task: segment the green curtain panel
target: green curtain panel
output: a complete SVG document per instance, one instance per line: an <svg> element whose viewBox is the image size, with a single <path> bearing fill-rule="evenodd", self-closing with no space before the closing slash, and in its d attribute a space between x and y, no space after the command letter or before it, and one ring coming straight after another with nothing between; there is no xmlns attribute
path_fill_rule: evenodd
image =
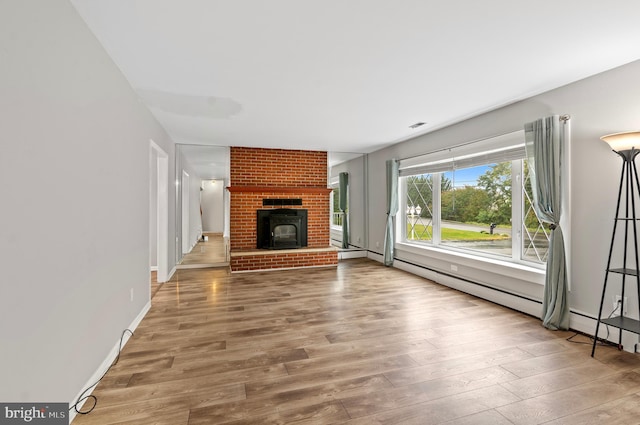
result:
<svg viewBox="0 0 640 425"><path fill-rule="evenodd" d="M386 174L387 182L386 186L387 194L387 218L384 245L384 266L392 266L394 259L394 240L395 242L394 232L393 219L398 211L398 187L399 163L396 159L386 160Z"/></svg>
<svg viewBox="0 0 640 425"><path fill-rule="evenodd" d="M342 220L342 248L346 249L349 248L349 240L348 213L347 215L348 207L348 196L349 176L347 172L341 172L339 175L339 208L343 215Z"/></svg>
<svg viewBox="0 0 640 425"><path fill-rule="evenodd" d="M545 283L543 301L542 317L544 327L555 330L565 330L569 328L568 288L565 249L563 234L560 224L562 195L561 186L565 128L566 124L558 115L544 118L525 124L525 138L534 202L534 207L541 220L551 224L552 230L546 267Z"/></svg>

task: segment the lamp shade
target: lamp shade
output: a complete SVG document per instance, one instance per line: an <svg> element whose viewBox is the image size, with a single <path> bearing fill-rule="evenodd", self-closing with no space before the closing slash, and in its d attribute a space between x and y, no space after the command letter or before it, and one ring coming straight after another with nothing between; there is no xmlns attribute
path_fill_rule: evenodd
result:
<svg viewBox="0 0 640 425"><path fill-rule="evenodd" d="M621 151L630 150L633 148L640 151L640 131L635 131L631 132L625 132L617 133L606 135L601 137L601 139L610 145L611 149L617 152Z"/></svg>

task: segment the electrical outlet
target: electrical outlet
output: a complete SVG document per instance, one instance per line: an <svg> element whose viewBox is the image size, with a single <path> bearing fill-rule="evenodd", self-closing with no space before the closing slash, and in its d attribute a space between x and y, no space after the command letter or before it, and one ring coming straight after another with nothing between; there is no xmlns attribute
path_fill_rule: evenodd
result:
<svg viewBox="0 0 640 425"><path fill-rule="evenodd" d="M134 299L134 290L132 287L130 290L130 301L133 301Z"/></svg>
<svg viewBox="0 0 640 425"><path fill-rule="evenodd" d="M376 243L376 248L379 248L380 247L380 243L378 240Z"/></svg>
<svg viewBox="0 0 640 425"><path fill-rule="evenodd" d="M451 271L457 272L458 270L458 266L453 264L450 265Z"/></svg>
<svg viewBox="0 0 640 425"><path fill-rule="evenodd" d="M620 295L615 295L613 298L613 302L614 314L611 316L614 317L620 316L620 308L618 304L622 300L622 296ZM627 315L628 309L628 297L624 296L624 308L623 315Z"/></svg>

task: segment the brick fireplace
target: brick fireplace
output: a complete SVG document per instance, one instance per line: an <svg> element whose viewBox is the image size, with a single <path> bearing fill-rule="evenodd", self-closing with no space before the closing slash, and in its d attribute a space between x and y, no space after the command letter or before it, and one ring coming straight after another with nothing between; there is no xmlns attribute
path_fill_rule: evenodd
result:
<svg viewBox="0 0 640 425"><path fill-rule="evenodd" d="M315 151L231 147L230 159L231 184L228 188L230 195L230 263L232 271L244 271L337 265L337 250L330 246L330 190L327 186L327 153ZM293 249L270 249L258 248L257 234L258 210L279 210L287 209L306 210L306 246Z"/></svg>

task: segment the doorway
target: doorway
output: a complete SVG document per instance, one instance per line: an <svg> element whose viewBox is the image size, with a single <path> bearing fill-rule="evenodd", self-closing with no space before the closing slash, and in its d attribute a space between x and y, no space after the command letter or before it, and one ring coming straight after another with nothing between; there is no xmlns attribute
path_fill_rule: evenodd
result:
<svg viewBox="0 0 640 425"><path fill-rule="evenodd" d="M150 267L151 271L156 271L156 276L155 281L158 283L166 282L169 278L168 253L168 154L152 140L150 140L149 158L150 174L150 214L149 218L150 226ZM152 280L150 276L150 289Z"/></svg>
<svg viewBox="0 0 640 425"><path fill-rule="evenodd" d="M190 145L176 144L176 230L175 250L176 254L176 269L202 267L222 267L228 265L229 203L229 192L225 189L229 184L229 148L224 146Z"/></svg>

